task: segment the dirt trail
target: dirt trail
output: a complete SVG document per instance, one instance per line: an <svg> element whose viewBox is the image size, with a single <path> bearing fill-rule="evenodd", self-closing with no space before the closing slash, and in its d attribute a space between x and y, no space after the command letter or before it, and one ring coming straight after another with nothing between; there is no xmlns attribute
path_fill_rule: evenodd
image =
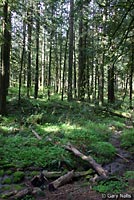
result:
<svg viewBox="0 0 134 200"><path fill-rule="evenodd" d="M116 147L117 153L122 157L120 157L117 155L115 159L112 163L107 164L107 165L103 167L108 170L110 174L124 175L122 174L127 170L134 170L134 160L131 154L126 150L121 147L120 137L122 133L121 131L115 131L110 140L111 144Z"/></svg>

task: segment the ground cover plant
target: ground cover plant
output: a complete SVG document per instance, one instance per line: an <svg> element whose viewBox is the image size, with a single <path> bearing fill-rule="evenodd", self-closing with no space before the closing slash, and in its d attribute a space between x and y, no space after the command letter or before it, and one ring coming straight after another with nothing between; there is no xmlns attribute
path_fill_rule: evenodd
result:
<svg viewBox="0 0 134 200"><path fill-rule="evenodd" d="M50 101L39 99L38 100L23 98L20 106L14 97L9 103L9 112L8 116L0 117L0 156L0 185L2 192L1 198L6 198L3 193L8 190L10 191L14 188L20 190L23 186L25 179L30 179L35 175L39 174L40 170L57 171L61 171L64 173L71 170L80 171L89 170L89 165L84 161L76 157L62 147L69 142L74 145L87 156L90 155L100 164L104 167L115 160L118 152L116 146L110 141L114 134L121 134L121 147L128 150L132 155L134 154L133 145L133 129L126 127L126 118L122 118L115 116L113 116L106 112L100 112L100 107L96 107L86 102L72 102L62 101L54 98ZM105 193L112 190L117 193L127 189L128 187L132 189L126 182L126 179L129 179L129 169L124 176L124 168L122 171L122 177L116 180L112 179L105 182L99 182L92 188L101 193ZM42 139L38 140L33 133L33 129ZM87 175L88 185L90 185L89 181L92 175ZM34 197L28 196L23 199L29 199ZM120 186L120 181L122 182L122 186ZM16 184L21 185L18 188ZM28 170L33 167L32 171ZM131 169L132 173L133 169Z"/></svg>

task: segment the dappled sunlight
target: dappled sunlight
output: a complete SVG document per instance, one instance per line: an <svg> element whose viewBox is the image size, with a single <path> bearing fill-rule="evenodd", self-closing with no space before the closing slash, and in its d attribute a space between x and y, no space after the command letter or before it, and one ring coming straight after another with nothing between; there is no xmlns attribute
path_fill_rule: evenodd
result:
<svg viewBox="0 0 134 200"><path fill-rule="evenodd" d="M42 126L42 130L44 130L44 131L49 133L54 132L52 133L59 131L60 129L58 126L50 124L49 124L45 125L45 126L46 127Z"/></svg>
<svg viewBox="0 0 134 200"><path fill-rule="evenodd" d="M8 127L6 126L1 126L0 128L0 132L3 133L8 133L10 131L8 130L12 130Z"/></svg>

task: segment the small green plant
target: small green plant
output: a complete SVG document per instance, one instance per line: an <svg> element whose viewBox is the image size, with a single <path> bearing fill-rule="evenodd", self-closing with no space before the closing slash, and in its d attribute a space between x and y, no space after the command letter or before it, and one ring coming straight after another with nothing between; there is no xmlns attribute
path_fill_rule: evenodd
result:
<svg viewBox="0 0 134 200"><path fill-rule="evenodd" d="M13 172L11 170L7 170L5 173L8 175L11 175Z"/></svg>
<svg viewBox="0 0 134 200"><path fill-rule="evenodd" d="M102 163L104 162L106 162L104 163L109 162L114 158L116 151L115 147L110 143L106 142L97 142L93 144L92 145L91 147L93 151L93 156L94 154L98 162Z"/></svg>
<svg viewBox="0 0 134 200"><path fill-rule="evenodd" d="M4 177L4 181L3 179L2 184L11 184L12 182L11 178L9 177L5 178Z"/></svg>
<svg viewBox="0 0 134 200"><path fill-rule="evenodd" d="M134 179L134 171L126 171L124 175L126 177L124 178L130 179Z"/></svg>
<svg viewBox="0 0 134 200"><path fill-rule="evenodd" d="M108 181L102 181L97 185L93 187L93 189L101 193L108 193L112 192L113 193L117 193L117 194L123 191L127 185L127 183L126 183L122 180L116 180L118 181L110 180Z"/></svg>
<svg viewBox="0 0 134 200"><path fill-rule="evenodd" d="M13 176L13 182L16 183L20 182L24 177L25 175L25 173L20 171L18 171L14 173Z"/></svg>
<svg viewBox="0 0 134 200"><path fill-rule="evenodd" d="M0 176L3 176L4 174L4 170L0 170Z"/></svg>
<svg viewBox="0 0 134 200"><path fill-rule="evenodd" d="M134 152L134 132L132 128L132 130L130 129L131 130L127 130L122 134L121 139L121 143L122 147L128 148L133 154Z"/></svg>
<svg viewBox="0 0 134 200"><path fill-rule="evenodd" d="M27 195L22 199L25 200L35 200L35 198L31 195Z"/></svg>

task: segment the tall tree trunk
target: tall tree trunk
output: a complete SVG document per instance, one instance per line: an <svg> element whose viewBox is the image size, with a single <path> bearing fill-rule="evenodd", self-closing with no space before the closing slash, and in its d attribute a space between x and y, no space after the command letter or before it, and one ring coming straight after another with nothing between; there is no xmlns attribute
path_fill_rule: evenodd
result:
<svg viewBox="0 0 134 200"><path fill-rule="evenodd" d="M11 14L9 10L8 0L7 0L4 2L3 9L3 30L4 42L2 46L2 61L1 65L2 65L1 75L1 79L0 96L0 114L5 115L7 111L6 108L6 99L8 92L9 83L9 79L10 61L10 56L11 38Z"/></svg>
<svg viewBox="0 0 134 200"><path fill-rule="evenodd" d="M37 11L36 26L36 64L35 79L35 89L34 98L36 99L38 96L39 82L39 42L40 28L40 12L39 8L40 10L38 3L37 5Z"/></svg>
<svg viewBox="0 0 134 200"><path fill-rule="evenodd" d="M76 64L76 53L75 40L75 33L74 36L74 97L76 100L77 96L77 77Z"/></svg>
<svg viewBox="0 0 134 200"><path fill-rule="evenodd" d="M69 28L69 62L68 77L68 101L71 101L72 99L72 77L73 61L73 45L74 33L74 29L73 31L74 27L74 0L70 0L70 13Z"/></svg>
<svg viewBox="0 0 134 200"><path fill-rule="evenodd" d="M67 57L67 53L68 39L68 35L69 31L67 29L66 38L65 49L64 56L64 60L63 71L62 84L62 94L61 99L63 102L64 97L64 93L65 81L66 65Z"/></svg>
<svg viewBox="0 0 134 200"><path fill-rule="evenodd" d="M31 51L32 37L32 24L33 18L32 20L33 5L30 5L30 7L28 11L28 15L27 13L28 17L28 59L27 74L27 96L29 99L30 95L31 83Z"/></svg>
<svg viewBox="0 0 134 200"><path fill-rule="evenodd" d="M78 81L78 99L82 101L83 101L85 97L85 93L86 89L85 90L86 82L86 72L87 58L86 53L87 37L87 31L86 29L87 25L86 18L84 18L83 1L81 1L80 9L80 13L79 30L79 64ZM86 1L85 3L87 3Z"/></svg>
<svg viewBox="0 0 134 200"><path fill-rule="evenodd" d="M50 89L51 85L51 70L52 56L52 34L51 32L50 40L50 44L49 55L49 59L48 72L48 86L47 84L48 90L48 100L50 100L51 92L51 87Z"/></svg>
<svg viewBox="0 0 134 200"><path fill-rule="evenodd" d="M61 94L61 86L62 82L61 78L62 66L62 52L63 48L62 41L62 33L61 35L60 38L61 36L60 41L60 53L59 57L60 55L59 62L60 66L59 71L59 91Z"/></svg>
<svg viewBox="0 0 134 200"><path fill-rule="evenodd" d="M130 73L130 78L129 82L130 86L129 99L130 108L133 108L132 104L132 100L133 88L133 80L134 66L134 41L132 41L132 47L131 54L131 58L132 62L131 60Z"/></svg>
<svg viewBox="0 0 134 200"><path fill-rule="evenodd" d="M58 50L58 37L56 34L55 41L56 44L55 49L55 60L56 68L55 66L56 72L55 85L55 92L58 93L59 91L59 70L60 72L59 67L59 63Z"/></svg>
<svg viewBox="0 0 134 200"><path fill-rule="evenodd" d="M43 26L43 36L42 41L43 39L42 46L42 63L41 76L41 81L42 91L44 91L45 79L45 63L46 65L45 60L45 51L46 47L45 38L45 29Z"/></svg>
<svg viewBox="0 0 134 200"><path fill-rule="evenodd" d="M23 42L22 46L23 46L22 50L21 59L20 67L19 76L19 87L18 100L18 104L20 104L21 97L21 93L22 79L23 64L24 62L25 51L26 37L26 24L23 20Z"/></svg>
<svg viewBox="0 0 134 200"><path fill-rule="evenodd" d="M114 64L108 68L108 102L110 103L114 103L115 99L114 90Z"/></svg>

